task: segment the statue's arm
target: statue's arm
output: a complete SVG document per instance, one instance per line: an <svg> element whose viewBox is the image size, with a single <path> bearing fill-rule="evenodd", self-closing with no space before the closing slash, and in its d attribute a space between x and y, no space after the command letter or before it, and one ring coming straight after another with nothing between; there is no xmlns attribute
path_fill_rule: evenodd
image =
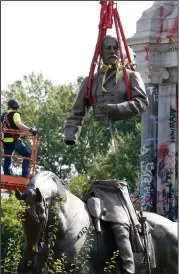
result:
<svg viewBox="0 0 179 274"><path fill-rule="evenodd" d="M148 107L149 103L148 98L146 92L144 83L139 73L137 72L130 71L129 73L129 77L131 89L131 97L132 97L130 101L125 101L125 102L114 105L108 105L109 109L108 110L109 119L110 118L113 120L120 120L127 119L139 114L143 113Z"/></svg>
<svg viewBox="0 0 179 274"><path fill-rule="evenodd" d="M86 84L88 78L85 78L82 83L80 87L79 91L77 95L73 106L71 110L71 112L69 116L65 122L64 127L64 140L67 145L74 145L78 139L79 137L83 121L86 114L89 109L89 106L84 96Z"/></svg>

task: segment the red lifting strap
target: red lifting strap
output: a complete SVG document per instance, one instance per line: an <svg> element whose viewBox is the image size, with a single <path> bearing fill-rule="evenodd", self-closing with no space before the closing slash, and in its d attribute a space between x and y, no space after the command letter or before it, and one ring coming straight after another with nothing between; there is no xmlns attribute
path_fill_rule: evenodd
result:
<svg viewBox="0 0 179 274"><path fill-rule="evenodd" d="M127 99L131 101L131 95L130 84L124 62L124 58L123 54L121 41L121 36L122 38L123 42L126 53L130 67L131 70L134 71L134 67L133 67L126 39L124 33L123 29L117 9L117 4L116 2L116 7L114 9L114 1L101 1L101 8L100 15L99 30L97 42L93 58L91 63L89 75L86 87L85 94L85 98L90 104L95 103L93 97L92 99L91 90L91 84L94 73L98 59L99 57L99 64L98 69L100 65L100 58L101 60L100 53L101 45L103 37L106 35L107 29L112 28L113 22L113 17L114 19L118 43L119 48L120 52L121 63L123 68L124 79L126 87L127 95Z"/></svg>

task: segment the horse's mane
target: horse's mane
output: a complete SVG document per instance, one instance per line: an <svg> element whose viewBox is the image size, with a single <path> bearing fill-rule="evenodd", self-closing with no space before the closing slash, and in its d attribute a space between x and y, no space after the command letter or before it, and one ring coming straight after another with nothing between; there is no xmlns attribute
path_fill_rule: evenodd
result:
<svg viewBox="0 0 179 274"><path fill-rule="evenodd" d="M34 188L39 188L42 193L43 191L43 194L47 193L49 194L44 196L49 196L51 197L60 195L64 197L66 200L66 194L67 190L65 186L63 184L61 179L56 175L52 172L48 171L41 171L32 177L30 181L27 185L27 186L26 190Z"/></svg>

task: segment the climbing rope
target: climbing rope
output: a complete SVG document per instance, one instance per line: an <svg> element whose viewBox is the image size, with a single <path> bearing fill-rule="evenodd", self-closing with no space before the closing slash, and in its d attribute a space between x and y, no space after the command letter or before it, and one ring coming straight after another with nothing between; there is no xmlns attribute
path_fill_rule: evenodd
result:
<svg viewBox="0 0 179 274"><path fill-rule="evenodd" d="M115 9L114 6L114 1L101 1L100 20L98 27L99 29L97 41L93 58L91 63L89 75L86 87L85 94L85 98L90 104L94 104L95 102L93 97L92 99L91 90L91 84L95 69L97 64L98 64L98 71L100 70L101 58L100 53L101 45L103 38L106 34L107 33L107 29L111 29L113 25L113 20L114 20L116 31L119 49L120 51L121 65L123 70L124 79L126 87L127 97L128 100L131 100L131 95L130 84L124 61L124 59L121 40L123 41L124 46L128 60L129 65L131 70L134 71L127 43L124 33L119 14L117 8L117 3L115 3ZM105 89L104 92L108 92ZM99 63L98 61L99 58Z"/></svg>

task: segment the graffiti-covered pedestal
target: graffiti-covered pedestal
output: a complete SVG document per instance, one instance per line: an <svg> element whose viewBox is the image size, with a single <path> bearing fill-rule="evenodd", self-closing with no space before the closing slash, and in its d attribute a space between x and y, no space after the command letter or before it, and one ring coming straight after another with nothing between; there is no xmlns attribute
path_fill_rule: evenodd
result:
<svg viewBox="0 0 179 274"><path fill-rule="evenodd" d="M144 210L158 213L172 220L176 220L178 217L177 209L178 191L177 186L178 182L177 165L177 123L178 109L177 105L178 87L178 23L178 1L155 1L151 8L143 12L142 16L137 23L137 30L133 37L128 39L128 43L136 53L137 61L137 69L141 74L145 83L150 105L148 111L143 114L142 121L141 154L141 174L140 191L142 206Z"/></svg>

